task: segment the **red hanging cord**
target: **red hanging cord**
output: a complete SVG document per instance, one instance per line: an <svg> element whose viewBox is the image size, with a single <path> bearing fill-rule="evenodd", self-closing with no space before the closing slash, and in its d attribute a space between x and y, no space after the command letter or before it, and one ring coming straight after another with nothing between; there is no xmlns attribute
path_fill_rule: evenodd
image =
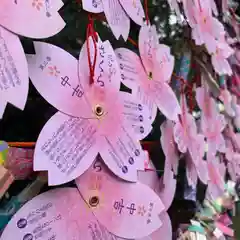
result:
<svg viewBox="0 0 240 240"><path fill-rule="evenodd" d="M97 57L97 35L94 29L93 23L93 19L91 15L88 15L88 18L89 22L87 28L87 50L88 60L90 76L90 83L91 85L94 81L94 74L96 65ZM90 44L90 38L92 39L94 46L94 56L93 65L91 61Z"/></svg>
<svg viewBox="0 0 240 240"><path fill-rule="evenodd" d="M137 47L138 47L138 45L132 38L128 37L128 41L133 45Z"/></svg>
<svg viewBox="0 0 240 240"><path fill-rule="evenodd" d="M190 104L189 108L190 112L192 112L194 108L194 104L193 91L193 84L189 84L185 79L179 76L174 73L172 75L178 80L181 82L181 94L184 94L185 93L184 89L185 91L184 85L186 88L186 95L188 96L189 102L189 106Z"/></svg>
<svg viewBox="0 0 240 240"><path fill-rule="evenodd" d="M149 25L150 22L148 12L148 0L145 0L144 3L145 12L147 25Z"/></svg>

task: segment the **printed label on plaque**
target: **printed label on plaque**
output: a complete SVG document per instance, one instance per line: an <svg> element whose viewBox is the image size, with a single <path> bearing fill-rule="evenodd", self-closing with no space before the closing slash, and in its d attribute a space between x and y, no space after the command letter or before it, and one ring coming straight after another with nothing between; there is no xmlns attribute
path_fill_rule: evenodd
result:
<svg viewBox="0 0 240 240"><path fill-rule="evenodd" d="M136 97L132 97L132 94L126 93L121 93L121 97L123 101L124 108L122 113L124 117L126 123L134 132L136 136L136 139L142 140L143 139L151 132L152 128L151 124L152 122L149 118L150 113L149 112L148 106L144 104L138 99Z"/></svg>
<svg viewBox="0 0 240 240"><path fill-rule="evenodd" d="M34 170L48 170L49 185L56 185L71 181L83 173L92 163L98 152L96 148L96 130L93 125L90 124L89 120L74 118L58 112L49 120L42 130L38 139L35 151L34 160Z"/></svg>
<svg viewBox="0 0 240 240"><path fill-rule="evenodd" d="M26 59L22 46L19 39L16 35L1 27L0 28L0 99L1 103L0 112L0 116L2 116L7 102L8 102L21 109L22 110L24 109L27 98L29 81L28 78L28 71Z"/></svg>

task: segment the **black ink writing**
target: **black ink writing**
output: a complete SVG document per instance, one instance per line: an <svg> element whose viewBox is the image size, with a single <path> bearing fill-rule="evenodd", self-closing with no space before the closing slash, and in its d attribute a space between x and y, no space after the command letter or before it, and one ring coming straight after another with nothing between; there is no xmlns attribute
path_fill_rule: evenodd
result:
<svg viewBox="0 0 240 240"><path fill-rule="evenodd" d="M51 60L51 57L47 56L45 60L44 59L43 63L40 64L39 67L42 71L46 68Z"/></svg>
<svg viewBox="0 0 240 240"><path fill-rule="evenodd" d="M68 84L69 78L68 76L64 76L66 77L61 77L62 80L61 83L65 88L66 84L69 86L71 86L71 85L69 82Z"/></svg>
<svg viewBox="0 0 240 240"><path fill-rule="evenodd" d="M128 210L129 208L129 212L132 216L136 210L135 205L134 203L131 203L130 207L127 207Z"/></svg>
<svg viewBox="0 0 240 240"><path fill-rule="evenodd" d="M122 212L123 207L124 209L123 200L122 198L120 202L115 201L114 206L115 209L118 210L119 214L123 213Z"/></svg>
<svg viewBox="0 0 240 240"><path fill-rule="evenodd" d="M83 96L84 92L80 89L80 85L76 85L78 86L75 88L73 88L73 91L72 96L76 95L77 97L81 98Z"/></svg>

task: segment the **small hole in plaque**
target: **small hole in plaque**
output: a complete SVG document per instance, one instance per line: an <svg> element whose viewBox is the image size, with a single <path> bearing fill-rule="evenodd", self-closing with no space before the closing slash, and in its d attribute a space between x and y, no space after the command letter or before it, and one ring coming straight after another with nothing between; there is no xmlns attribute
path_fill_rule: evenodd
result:
<svg viewBox="0 0 240 240"><path fill-rule="evenodd" d="M89 203L91 207L96 207L99 203L99 198L96 196L94 196L90 198Z"/></svg>
<svg viewBox="0 0 240 240"><path fill-rule="evenodd" d="M103 108L99 105L98 105L96 106L95 107L95 114L99 117L103 115L104 113L104 112Z"/></svg>

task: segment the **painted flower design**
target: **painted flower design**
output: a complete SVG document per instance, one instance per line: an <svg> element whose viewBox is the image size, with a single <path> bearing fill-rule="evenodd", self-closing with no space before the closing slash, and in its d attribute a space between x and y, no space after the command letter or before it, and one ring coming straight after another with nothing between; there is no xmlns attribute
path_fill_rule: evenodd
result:
<svg viewBox="0 0 240 240"><path fill-rule="evenodd" d="M41 0L33 0L32 5L32 6L38 10L39 12L43 6L43 4Z"/></svg>
<svg viewBox="0 0 240 240"><path fill-rule="evenodd" d="M54 14L50 17L46 17L46 10L37 11L33 7L30 1L23 1L17 2L5 0L2 0L0 4L0 51L1 55L0 60L0 73L1 77L0 84L0 119L3 117L4 111L8 102L20 109L23 110L25 106L27 98L29 81L28 78L28 71L26 58L19 38L16 34L28 37L37 38L44 38L52 36L60 31L65 25L64 21L57 12L63 5L62 1L58 0L52 4L52 10Z"/></svg>
<svg viewBox="0 0 240 240"><path fill-rule="evenodd" d="M158 43L158 37L155 27L143 26L140 31L139 40L139 48L141 59L133 52L124 48L120 48L115 50L120 66L122 83L131 89L132 89L132 93L145 102L148 106L151 114L149 117L152 122L156 118L157 108L169 119L176 121L181 111L178 101L173 91L169 85L169 83L174 67L174 58L171 54L168 46Z"/></svg>
<svg viewBox="0 0 240 240"><path fill-rule="evenodd" d="M142 102L134 98L130 93L119 92L120 80L120 74L114 51L108 41L102 43L99 37L97 56L97 63L94 76L94 84L90 85L89 74L89 68L82 70L88 61L86 52L86 43L83 47L80 55L79 62L69 54L63 50L50 44L36 42L34 43L36 54L28 56L30 78L37 89L45 99L59 110L46 124L40 134L36 147L34 161L34 169L37 170L43 169L48 170L50 185L55 185L70 181L79 176L89 168L98 154L99 153L109 168L119 177L129 181L137 181L137 170L144 169L144 161L145 155L134 131L133 124L137 125L141 123L144 127L152 124L148 118L149 113L147 108ZM58 76L49 74L48 66L57 66L58 71L60 72ZM41 67L42 63L48 58L52 60L43 68Z"/></svg>
<svg viewBox="0 0 240 240"><path fill-rule="evenodd" d="M104 12L108 23L113 33L118 40L121 35L126 41L129 35L130 27L130 19L132 19L135 23L139 25L143 25L144 18L145 16L141 1L139 0L82 0L83 8L84 10L95 13L99 13Z"/></svg>
<svg viewBox="0 0 240 240"><path fill-rule="evenodd" d="M224 129L226 125L225 119L223 115L218 112L216 103L215 103L214 99L210 97L209 92L206 85L204 86L196 89L196 98L199 106L202 111L201 118L201 129L204 136L206 137L208 146L208 152L215 156L218 150L220 152L225 152L225 141L222 132Z"/></svg>

